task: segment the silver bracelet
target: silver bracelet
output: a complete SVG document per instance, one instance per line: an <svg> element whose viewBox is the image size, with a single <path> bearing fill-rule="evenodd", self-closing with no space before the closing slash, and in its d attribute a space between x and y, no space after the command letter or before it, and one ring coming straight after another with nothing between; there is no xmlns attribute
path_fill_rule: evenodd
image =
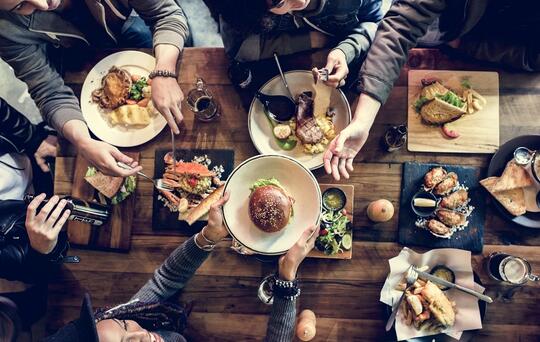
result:
<svg viewBox="0 0 540 342"><path fill-rule="evenodd" d="M206 226L201 229L200 233L203 238L208 244L215 245L217 244L217 242L209 239L204 235L204 229L208 227Z"/></svg>
<svg viewBox="0 0 540 342"><path fill-rule="evenodd" d="M204 236L203 234L199 233L196 233L194 237L194 241L197 247L202 250L205 251L209 252L213 250L214 249L216 245L211 243L208 244L203 246L200 246L197 241L197 237L201 234L206 241L208 241Z"/></svg>

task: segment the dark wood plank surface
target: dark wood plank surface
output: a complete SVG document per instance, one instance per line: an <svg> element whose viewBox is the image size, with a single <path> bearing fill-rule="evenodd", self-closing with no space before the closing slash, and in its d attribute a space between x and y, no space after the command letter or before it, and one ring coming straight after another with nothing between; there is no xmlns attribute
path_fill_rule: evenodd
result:
<svg viewBox="0 0 540 342"><path fill-rule="evenodd" d="M316 341L385 341L390 338L384 334L384 306L379 301L379 293L388 271L388 259L398 254L402 247L396 243L402 169L402 163L408 161L468 165L486 169L491 155L464 155L444 153L410 153L405 148L391 154L383 151L380 140L388 126L407 122L407 73L409 69L490 70L500 72L500 144L516 136L540 133L540 75L499 70L469 61L453 60L436 50L416 50L411 52L408 65L404 67L391 95L376 119L367 143L355 160L355 170L347 182L355 185L354 214L354 252L352 260L307 259L300 268L303 292L299 300L299 309L310 308L319 316ZM71 253L81 255L81 264L65 266L58 278L50 287L48 330L53 331L63 324L77 317L83 292L90 292L96 306L124 302L149 278L154 270L188 235L181 232L156 232L151 229L152 206L152 186L146 182L139 182L133 225L132 248L128 254L71 249ZM196 341L261 341L264 335L269 309L256 298L256 288L262 277L274 271L273 265L234 253L224 241L198 271L181 296L181 300L195 300L195 307L190 320L189 335ZM484 270L484 257L497 250L527 258L536 270L540 268L540 230L525 229L503 220L487 198L488 203L485 224L483 253L473 256L473 267L496 302L489 305L484 326L474 341L537 341L540 337L539 284L531 283L518 287L506 286L490 280ZM246 121L251 95L250 91L238 90L227 79L227 59L222 49L185 49L180 66L180 85L185 94L192 89L196 76L203 77L222 108L222 116L216 123L195 123L192 113L184 109L185 121L177 142L178 149L215 148L235 149L235 165L257 153L249 138ZM86 53L83 63L76 58L65 58L65 80L78 94L87 73L96 62L111 52ZM56 168L56 193L70 194L76 152L69 144L62 141ZM397 209L394 218L388 222L379 224L370 223L364 213L368 203L379 198L388 198ZM141 152L141 163L150 176L154 172L154 150L169 146L168 130L164 130L155 140L140 147L126 150ZM282 58L285 70L304 69L324 65L325 51ZM278 73L270 60L253 69L256 86ZM321 169L314 172L320 183L335 183ZM356 95L349 93L351 104ZM413 248L419 252L427 249Z"/></svg>

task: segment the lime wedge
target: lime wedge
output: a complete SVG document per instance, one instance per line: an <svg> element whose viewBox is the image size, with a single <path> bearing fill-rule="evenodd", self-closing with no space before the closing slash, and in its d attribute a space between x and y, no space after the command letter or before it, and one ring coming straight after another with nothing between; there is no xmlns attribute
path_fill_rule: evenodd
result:
<svg viewBox="0 0 540 342"><path fill-rule="evenodd" d="M341 242L342 247L346 250L347 250L351 249L352 245L352 238L351 234L347 234L343 235Z"/></svg>

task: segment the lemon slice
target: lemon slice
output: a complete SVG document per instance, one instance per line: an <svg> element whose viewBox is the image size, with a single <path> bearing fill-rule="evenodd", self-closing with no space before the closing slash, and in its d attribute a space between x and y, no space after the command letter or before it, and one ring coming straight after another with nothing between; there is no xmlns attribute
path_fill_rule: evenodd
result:
<svg viewBox="0 0 540 342"><path fill-rule="evenodd" d="M352 238L351 234L345 234L342 238L341 243L342 247L346 250L347 250L351 249L352 245Z"/></svg>
<svg viewBox="0 0 540 342"><path fill-rule="evenodd" d="M432 199L424 198L415 198L413 202L413 205L417 207L435 207L436 205L436 201Z"/></svg>

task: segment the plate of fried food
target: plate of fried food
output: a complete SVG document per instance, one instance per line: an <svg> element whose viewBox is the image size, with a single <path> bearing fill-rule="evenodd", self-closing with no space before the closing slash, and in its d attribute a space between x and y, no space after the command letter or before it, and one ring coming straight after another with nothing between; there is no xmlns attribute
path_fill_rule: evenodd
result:
<svg viewBox="0 0 540 342"><path fill-rule="evenodd" d="M406 245L420 245L439 248L444 247L461 248L475 252L481 252L483 244L483 230L485 218L485 205L479 183L480 175L480 169L456 165L448 165L413 163L405 163L403 170L403 178L399 217L399 242Z"/></svg>
<svg viewBox="0 0 540 342"><path fill-rule="evenodd" d="M492 158L488 170L487 177L479 182L491 195L494 199L494 204L502 215L513 222L525 227L534 228L540 228L540 135L528 135L514 138L503 145Z"/></svg>
<svg viewBox="0 0 540 342"><path fill-rule="evenodd" d="M325 86L323 82L315 82L312 72L307 70L296 70L284 73L296 105L291 114L292 118L284 122L278 122L268 117L265 113L265 107L261 101L255 97L252 102L249 111L248 124L251 140L260 154L279 154L294 158L311 170L318 168L323 166L323 154L331 140L351 122L351 110L347 99L341 90ZM275 76L267 82L260 88L259 92L271 96L288 94L279 76Z"/></svg>
<svg viewBox="0 0 540 342"><path fill-rule="evenodd" d="M457 249L436 249L423 254L417 253L406 247L397 256L389 260L390 272L381 291L380 301L388 305L388 317L402 295L405 295L397 311L395 323L396 340L419 341L446 341L452 338L459 340L470 340L473 336L471 331L482 328L482 320L485 314L486 303L480 301L475 297L454 289L450 289L423 278L417 273L413 283L407 284L407 274L412 266L420 271L426 272L436 277L474 290L481 293L484 291L472 269L470 252Z"/></svg>
<svg viewBox="0 0 540 342"><path fill-rule="evenodd" d="M159 134L166 125L165 119L155 108L151 99L151 81L148 76L155 66L155 58L147 54L136 51L123 51L108 56L95 65L88 74L83 85L81 93L81 109L88 126L92 133L102 140L118 147L126 147L137 146L149 141Z"/></svg>
<svg viewBox="0 0 540 342"><path fill-rule="evenodd" d="M279 255L285 253L298 239L306 228L314 225L318 225L322 209L321 191L316 179L309 170L293 158L280 155L260 155L250 158L242 163L232 172L227 181L224 190L230 193L230 200L223 206L224 222L231 236L239 243L253 252L264 255Z"/></svg>
<svg viewBox="0 0 540 342"><path fill-rule="evenodd" d="M498 74L494 72L431 70L410 70L408 78L408 147L409 151L430 152L492 153L496 151L499 145L499 101Z"/></svg>

